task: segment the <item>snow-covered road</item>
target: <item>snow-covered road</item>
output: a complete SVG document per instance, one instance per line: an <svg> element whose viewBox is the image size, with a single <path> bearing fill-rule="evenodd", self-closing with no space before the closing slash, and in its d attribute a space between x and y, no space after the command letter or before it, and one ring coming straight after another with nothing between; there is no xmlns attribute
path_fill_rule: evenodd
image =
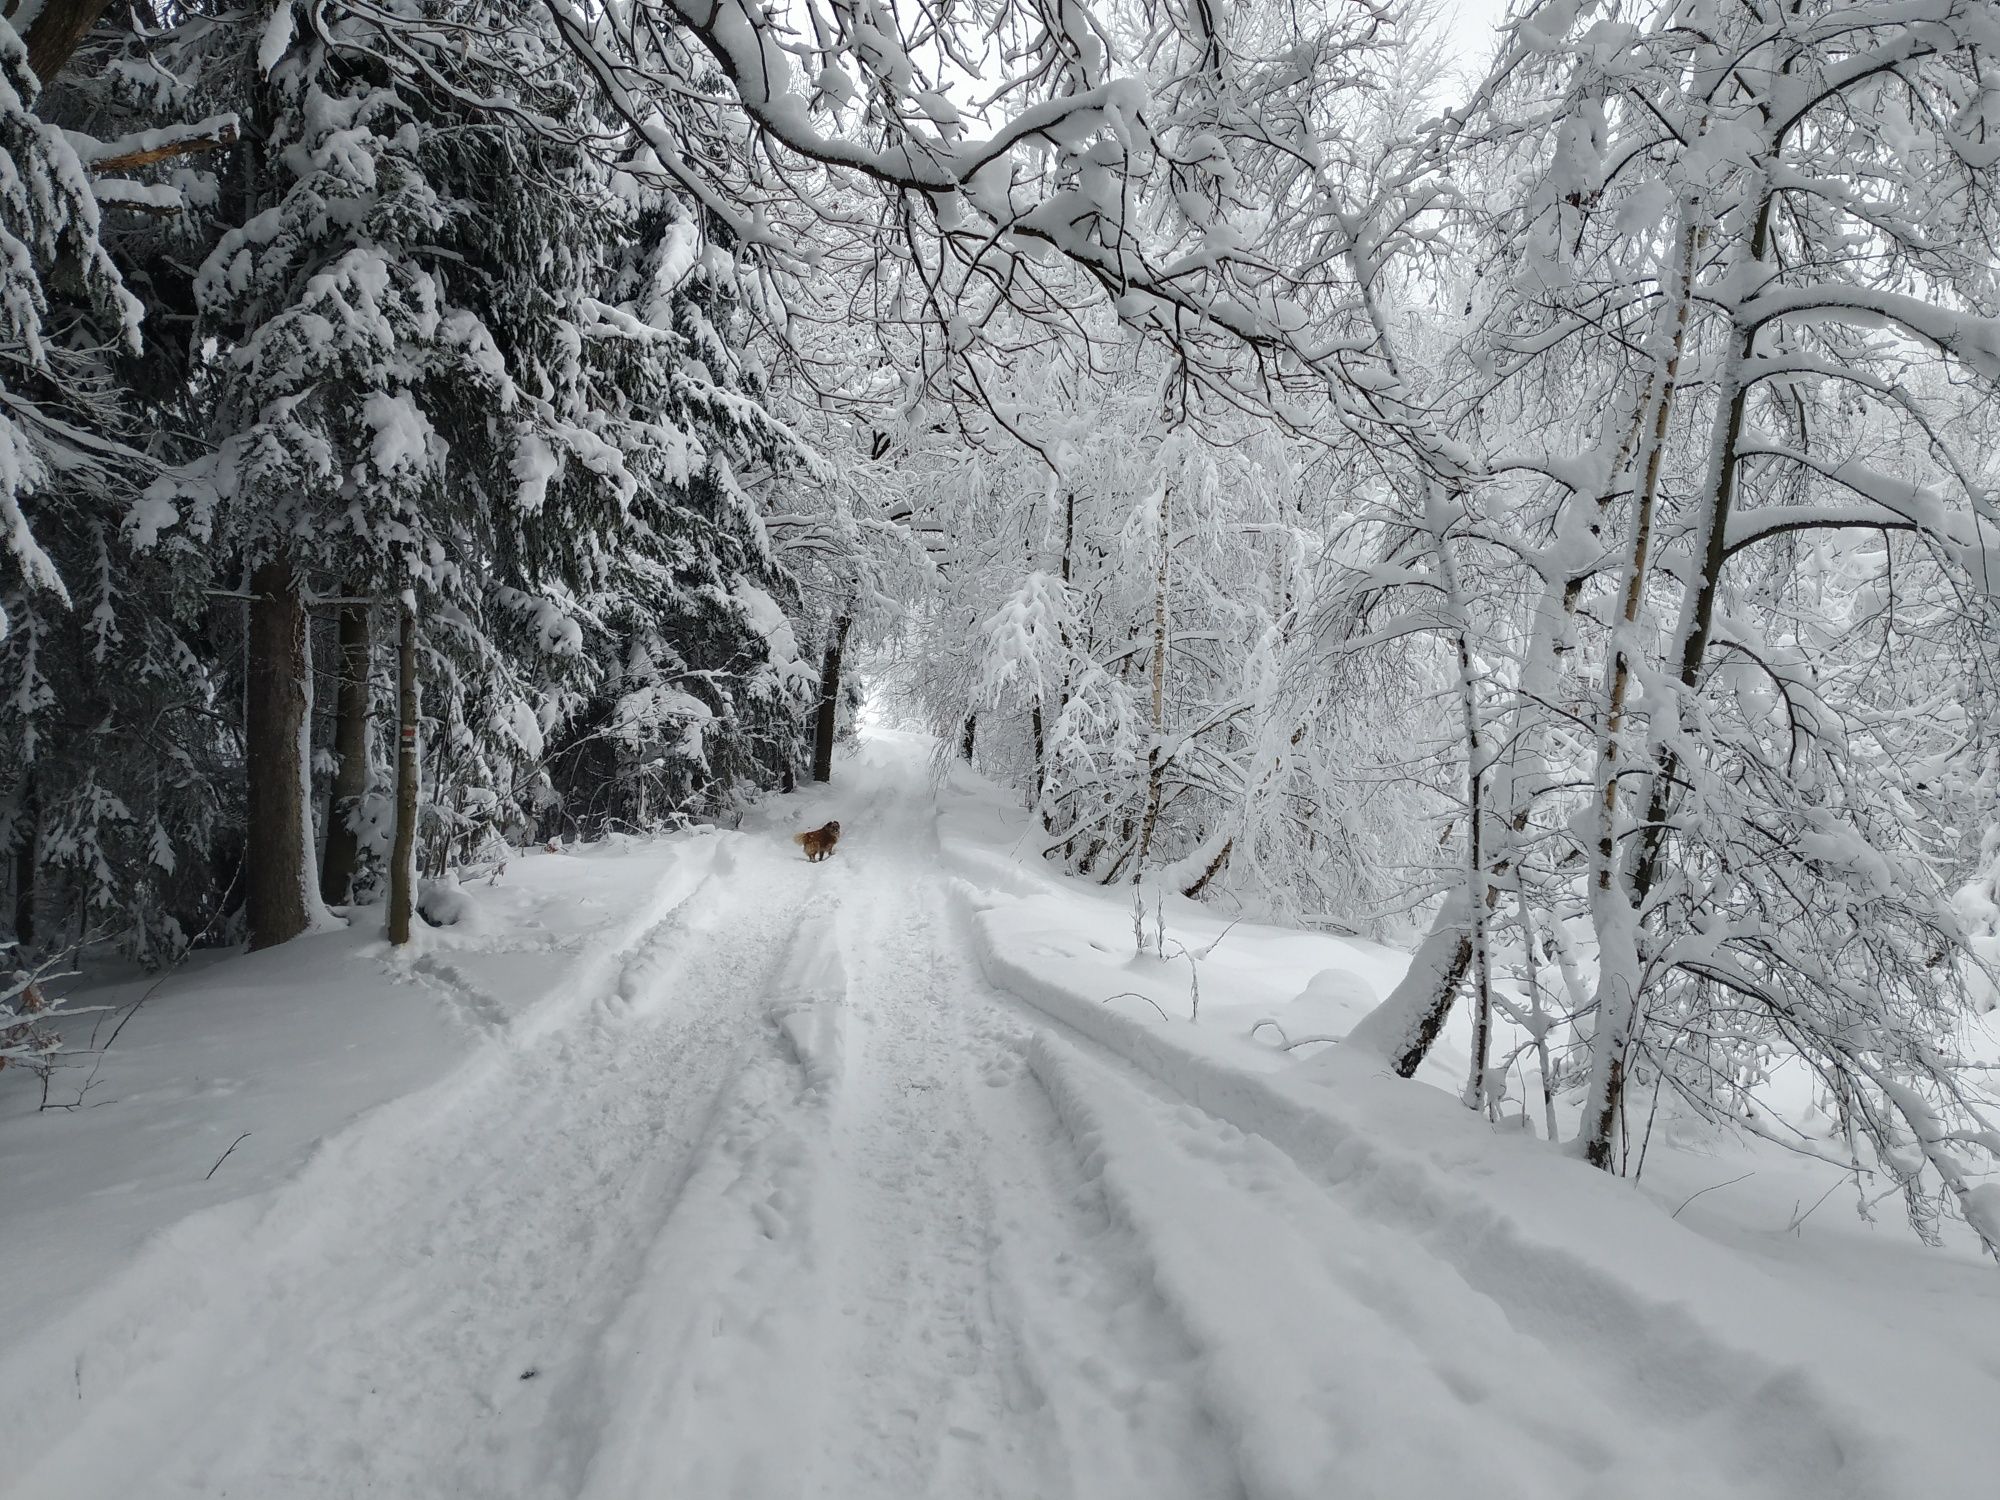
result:
<svg viewBox="0 0 2000 1500"><path fill-rule="evenodd" d="M919 751L890 741L857 767L830 806L847 832L833 861L809 866L777 829L698 842L638 922L576 968L573 988L507 1026L449 1080L336 1134L240 1234L187 1242L190 1315L146 1309L99 1398L5 1493L31 1497L326 1496L909 1500L1225 1500L1229 1497L1877 1494L1886 1478L1842 1447L1817 1396L1778 1379L1702 1389L1681 1364L1637 1358L1663 1341L1603 1319L1550 1317L1550 1290L1498 1272L1483 1281L1280 1148L1212 1116L1115 1055L991 987L939 849ZM441 961L427 975L481 1016L478 987Z"/></svg>

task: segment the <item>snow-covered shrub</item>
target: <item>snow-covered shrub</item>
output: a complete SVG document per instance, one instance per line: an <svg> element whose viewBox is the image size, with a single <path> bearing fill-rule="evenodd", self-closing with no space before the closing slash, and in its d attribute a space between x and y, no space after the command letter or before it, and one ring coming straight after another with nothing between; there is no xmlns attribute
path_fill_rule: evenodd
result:
<svg viewBox="0 0 2000 1500"><path fill-rule="evenodd" d="M68 1004L66 996L50 992L49 981L56 977L53 961L46 961L32 970L14 968L0 978L0 1071L11 1064L45 1077L52 1062L65 1048L65 1038L59 1026L105 1010L100 1006L75 1007Z"/></svg>

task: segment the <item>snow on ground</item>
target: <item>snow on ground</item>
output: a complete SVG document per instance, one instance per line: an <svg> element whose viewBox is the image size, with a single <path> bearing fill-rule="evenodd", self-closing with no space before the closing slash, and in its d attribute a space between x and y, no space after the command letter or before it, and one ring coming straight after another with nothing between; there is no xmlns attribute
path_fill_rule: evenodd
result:
<svg viewBox="0 0 2000 1500"><path fill-rule="evenodd" d="M1833 1202L1789 1232L1795 1181L1727 1146L1667 1142L1638 1192L1471 1117L1444 1092L1391 1080L1335 1046L1279 1051L1272 1035L1339 1034L1400 972L1395 951L1162 906L1170 957L1134 961L1129 903L1023 863L1021 815L964 772L935 791L925 741L880 733L826 790L775 801L743 828L518 861L495 886L468 886L467 918L401 960L361 933L325 936L171 977L127 1026L79 1110L35 1113L15 1077L0 1094L5 1386L27 1405L0 1486L6 1496L792 1497L1074 1497L1849 1496L1980 1493L2000 1475L2000 1289L1991 1270L1899 1232L1833 1230ZM808 866L785 835L835 816L844 828L834 859ZM1679 1201L1748 1169L1744 1184Z"/></svg>
<svg viewBox="0 0 2000 1500"><path fill-rule="evenodd" d="M1638 1190L1591 1172L1523 1136L1481 1126L1454 1101L1470 1046L1465 1017L1456 1016L1412 1088L1335 1046L1281 1050L1267 1017L1290 1037L1341 1034L1401 977L1404 956L1370 943L1232 923L1211 909L1170 897L1145 920L1165 922L1167 959L1135 958L1130 892L1104 892L1021 864L1027 821L994 789L959 768L939 826L946 861L961 874L983 966L996 982L1133 1065L1178 1109L1196 1104L1202 1129L1235 1132L1306 1181L1310 1245L1360 1247L1340 1279L1400 1289L1377 1296L1436 1316L1434 1338L1375 1330L1384 1379L1395 1355L1425 1348L1448 1386L1473 1368L1464 1410L1433 1400L1435 1421L1450 1428L1493 1408L1495 1368L1544 1415L1592 1413L1572 1429L1607 1441L1626 1493L1906 1495L1990 1484L2000 1473L2000 1439L1986 1415L2000 1396L2000 1281L1968 1232L1931 1251L1914 1239L1894 1201L1864 1225L1835 1191L1842 1174L1765 1144L1721 1140L1682 1121L1658 1135ZM1258 1232L1206 1269L1269 1288L1271 1326L1299 1326L1305 1315L1296 1272L1244 1270L1278 1254L1276 1237ZM1541 1345L1588 1385L1582 1400L1536 1380ZM1481 1355L1477 1329L1497 1310L1507 1332ZM1451 1493L1448 1482L1411 1477L1409 1494ZM1511 1462L1496 1460L1486 1480L1505 1494ZM1160 1136L1155 1128L1132 1135L1132 1157ZM1041 1070L1062 1098L1061 1063ZM1102 1081L1080 1093L1100 1103L1111 1095ZM1142 1170L1163 1184L1169 1173L1153 1161ZM1537 1424L1515 1420L1516 1446Z"/></svg>
<svg viewBox="0 0 2000 1500"><path fill-rule="evenodd" d="M367 1110L430 1083L476 1046L540 1005L583 960L630 943L633 927L705 869L716 845L697 836L677 841L515 857L496 883L475 886L474 918L452 929L424 930L414 959L394 959L380 937L379 913L366 929L311 935L273 951L217 961L210 954L178 972L105 984L75 998L77 1004L109 1006L97 1025L62 1027L72 1048L118 1035L107 1049L62 1060L44 1096L24 1071L0 1078L0 1183L5 1185L4 1241L10 1264L33 1266L33 1275L0 1277L0 1325L20 1340L128 1259L151 1232L200 1209L246 1198L291 1178L317 1144Z"/></svg>

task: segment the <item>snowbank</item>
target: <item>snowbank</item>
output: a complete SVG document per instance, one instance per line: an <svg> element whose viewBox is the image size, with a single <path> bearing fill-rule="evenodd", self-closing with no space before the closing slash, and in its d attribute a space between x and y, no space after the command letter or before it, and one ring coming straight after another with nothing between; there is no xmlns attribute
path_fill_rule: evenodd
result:
<svg viewBox="0 0 2000 1500"><path fill-rule="evenodd" d="M316 1184L337 1175L341 1163L376 1149L391 1152L583 1006L607 1003L640 938L730 863L729 837L702 828L655 843L514 856L501 877L454 888L459 925L421 931L401 954L380 939L380 912L363 908L352 929L304 937L274 950L207 961L156 980L116 983L89 999L125 1008L143 999L110 1049L57 1072L49 1097L76 1107L37 1111L39 1095L26 1075L0 1075L0 1181L6 1185L0 1257L14 1272L0 1279L0 1378L11 1391L36 1393L35 1443L54 1442L90 1401L237 1294L229 1278L261 1224L304 1212L341 1213L338 1202L315 1202Z"/></svg>
<svg viewBox="0 0 2000 1500"><path fill-rule="evenodd" d="M2000 1344L2000 1289L1989 1270L1929 1252L1907 1236L1847 1285L1806 1248L1788 1258L1768 1241L1756 1257L1675 1219L1659 1202L1517 1132L1489 1128L1440 1089L1394 1079L1379 1060L1333 1045L1301 1060L1250 1038L1245 1018L1293 1011L1336 1033L1397 977L1394 956L1337 939L1239 925L1215 942L1221 921L1195 907L1166 905L1167 948L1204 956L1134 961L1131 899L1030 867L1020 854L1020 819L961 772L940 818L940 840L988 977L1050 1017L1081 1044L1038 1040L1031 1065L1091 1154L1107 1195L1155 1252L1162 1291L1209 1344L1225 1408L1233 1399L1246 1445L1266 1452L1269 1426L1332 1420L1295 1396L1328 1382L1282 1357L1286 1329L1314 1320L1314 1297L1284 1238L1250 1226L1218 1224L1143 1117L1157 1095L1185 1101L1270 1149L1348 1216L1347 1224L1442 1262L1442 1282L1405 1289L1426 1300L1454 1280L1503 1310L1514 1340L1555 1349L1598 1376L1614 1410L1603 1433L1607 1467L1620 1452L1619 1408L1671 1422L1677 1455L1723 1455L1718 1482L1752 1495L1871 1496L1959 1492L2000 1472L2000 1374L1984 1351ZM1400 1371L1389 1350L1363 1350L1411 1402L1451 1371ZM1478 1477L1436 1474L1402 1493L1458 1493ZM1269 1493L1307 1493L1306 1479L1278 1464ZM1619 1469L1621 1493L1644 1492L1645 1466ZM1956 1328L1938 1316L1938 1294L1951 1295ZM1351 1493L1398 1493L1363 1481ZM1716 1492L1667 1484L1660 1494ZM1201 1021L1190 1018L1198 973Z"/></svg>

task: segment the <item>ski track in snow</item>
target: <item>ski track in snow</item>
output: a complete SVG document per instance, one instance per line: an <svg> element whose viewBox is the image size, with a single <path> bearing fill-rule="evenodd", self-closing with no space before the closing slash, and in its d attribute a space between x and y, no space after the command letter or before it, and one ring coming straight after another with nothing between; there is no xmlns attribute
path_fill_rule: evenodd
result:
<svg viewBox="0 0 2000 1500"><path fill-rule="evenodd" d="M729 841L666 915L597 969L592 988L513 1028L445 963L418 972L492 1032L491 1057L418 1115L366 1121L275 1200L226 1264L230 1285L146 1349L12 1493L25 1496L316 1496L912 1500L1304 1500L1308 1496L1789 1494L1781 1475L1748 1473L1592 1375L1592 1361L1462 1279L1407 1231L1370 1221L1276 1147L1208 1116L1100 1048L993 990L980 971L910 765L858 766L836 859L809 866L775 835Z"/></svg>

